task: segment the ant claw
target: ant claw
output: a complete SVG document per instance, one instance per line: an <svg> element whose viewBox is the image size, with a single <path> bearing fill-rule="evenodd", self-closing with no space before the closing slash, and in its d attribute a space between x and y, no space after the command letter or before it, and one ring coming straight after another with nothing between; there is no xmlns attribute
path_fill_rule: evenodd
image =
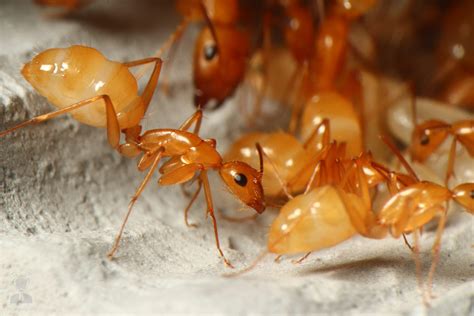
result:
<svg viewBox="0 0 474 316"><path fill-rule="evenodd" d="M233 269L235 268L227 259L223 257L223 260L226 267Z"/></svg>

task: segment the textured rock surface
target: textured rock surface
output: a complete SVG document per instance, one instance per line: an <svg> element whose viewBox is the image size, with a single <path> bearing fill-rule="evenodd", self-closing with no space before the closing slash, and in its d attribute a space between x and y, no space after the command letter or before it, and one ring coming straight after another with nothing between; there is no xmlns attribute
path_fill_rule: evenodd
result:
<svg viewBox="0 0 474 316"><path fill-rule="evenodd" d="M460 213L452 218L443 237L443 248L433 291L439 296L428 311L422 307L416 286L415 269L410 253L400 240L375 241L355 238L337 247L314 254L302 265L294 266L288 259L277 265L269 258L248 275L232 280L220 276L227 271L217 256L210 223L203 216L204 203L200 200L191 213L192 220L202 224L196 229L187 229L182 222L182 210L186 203L178 187L159 188L151 183L139 201L128 227L117 260L108 261L105 257L124 213L128 200L143 177L136 169L134 162L122 158L107 146L104 131L80 125L69 117L63 117L38 126L29 128L0 140L0 314L41 311L62 313L119 312L220 313L230 314L253 313L369 313L406 314L427 312L440 315L473 313L473 217ZM0 1L0 130L53 108L20 77L19 69L33 54L49 47L62 47L78 43L94 46L114 60L129 60L149 56L173 29L179 18L161 1L142 1L143 7L133 8L134 1L98 1L82 12L67 19L49 19L28 1ZM175 127L192 112L190 93L190 75L191 29L181 46L181 52L170 75L174 93L170 98L161 94L154 100L144 124L151 127ZM266 231L272 216L271 211L254 223L231 223L220 220L220 229L224 251L238 267L247 266L264 247ZM235 104L229 104L223 110L206 115L202 135L218 139L219 148L223 148L245 125ZM10 302L20 290L15 282L23 278L29 282L23 292L31 296L32 304L15 305ZM429 248L434 236L432 230L423 234L424 265L430 264ZM219 199L223 189L215 185L214 194ZM229 211L233 208L221 200L220 205Z"/></svg>

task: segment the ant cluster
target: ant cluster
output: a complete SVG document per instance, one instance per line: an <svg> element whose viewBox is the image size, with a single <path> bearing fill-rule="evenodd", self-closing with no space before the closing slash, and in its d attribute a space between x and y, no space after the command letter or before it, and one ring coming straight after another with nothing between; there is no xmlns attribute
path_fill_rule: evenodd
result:
<svg viewBox="0 0 474 316"><path fill-rule="evenodd" d="M405 172L393 169L386 162L377 160L364 143L364 103L359 73L365 61L354 62L360 53L349 37L353 25L379 6L376 0L333 0L329 1L267 0L258 4L257 23L247 26L249 20L238 0L176 0L176 8L183 18L176 30L153 57L122 63L109 60L94 48L81 46L49 49L40 53L24 66L22 72L25 79L59 110L39 116L0 132L0 138L18 129L69 113L78 121L91 126L105 128L109 145L124 157L138 158L137 169L147 173L131 200L127 212L108 256L112 259L117 252L125 226L135 203L157 169L160 174L159 185L171 185L197 181L197 188L185 210L185 221L188 226L187 213L203 187L207 204L207 213L212 219L217 249L225 264L233 267L221 249L208 174L209 170L217 170L224 183L237 198L260 214L269 206L281 208L268 233L267 253L282 255L305 254L298 262L304 261L311 252L334 246L358 234L367 238L402 237L412 252L416 263L418 280L425 304L429 301L443 233L447 219L447 202L454 201L470 213L474 213L474 183L457 184L453 189L448 186L451 179L459 144L474 158L474 121L466 120L449 124L435 119L419 123L414 114L412 140L408 150L412 161L422 163L450 138L451 143L444 185L421 180L390 138L381 135L382 140L404 168ZM293 57L296 66L291 77L287 102L292 107L287 131L255 132L244 135L234 143L224 157L216 150L216 140L199 137L203 111L213 102L215 110L228 100L243 81L255 54L261 56L262 85L255 92L261 102L270 86L269 69L272 53L279 44ZM190 23L199 23L203 25L195 43L193 62L194 105L199 109L177 129L166 127L142 131L141 123L157 87L163 62L160 56L177 42ZM425 288L421 276L419 250L420 232L432 219L438 219L433 248L433 257ZM443 95L445 100L457 99L453 103L472 104L472 76L467 65L457 81L450 80ZM137 79L129 68L150 65L154 67L143 91L139 96ZM68 10L79 10L85 4L78 0L36 0L39 4L63 6ZM461 72L458 53L437 80L446 82L446 73ZM456 42L462 51L466 64L473 55L465 37ZM459 8L471 2L454 5L449 16L462 14ZM450 18L446 25L455 33L457 20ZM252 34L257 32L258 44L252 44ZM384 199L380 207L375 207L374 199ZM408 233L413 235L413 247L407 240ZM378 194L385 187L389 197ZM255 102L256 112L262 103Z"/></svg>

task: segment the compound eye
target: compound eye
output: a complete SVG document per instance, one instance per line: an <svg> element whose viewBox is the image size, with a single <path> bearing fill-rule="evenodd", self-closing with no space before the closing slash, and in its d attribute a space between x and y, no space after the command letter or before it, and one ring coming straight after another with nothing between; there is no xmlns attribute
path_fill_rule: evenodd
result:
<svg viewBox="0 0 474 316"><path fill-rule="evenodd" d="M474 190L471 190L470 193L470 198L474 200Z"/></svg>
<svg viewBox="0 0 474 316"><path fill-rule="evenodd" d="M236 173L234 176L234 181L240 186L245 187L248 181L247 177L243 174L239 173Z"/></svg>
<svg viewBox="0 0 474 316"><path fill-rule="evenodd" d="M210 60L214 59L218 52L216 44L212 43L212 44L205 45L204 50L204 56L207 61L212 61Z"/></svg>
<svg viewBox="0 0 474 316"><path fill-rule="evenodd" d="M421 136L420 143L420 144L424 146L429 144L430 140L429 136L425 133Z"/></svg>

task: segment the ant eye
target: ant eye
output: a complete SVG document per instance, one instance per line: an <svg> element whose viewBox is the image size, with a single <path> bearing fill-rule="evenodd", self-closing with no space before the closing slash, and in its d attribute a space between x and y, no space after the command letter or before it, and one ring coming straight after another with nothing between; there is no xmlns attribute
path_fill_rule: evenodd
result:
<svg viewBox="0 0 474 316"><path fill-rule="evenodd" d="M214 44L210 44L212 45L206 45L204 48L204 55L206 60L209 61L213 59L217 54L217 46Z"/></svg>
<svg viewBox="0 0 474 316"><path fill-rule="evenodd" d="M246 186L247 182L248 182L247 178L244 174L238 173L234 175L234 181L239 185L243 187Z"/></svg>
<svg viewBox="0 0 474 316"><path fill-rule="evenodd" d="M429 136L427 134L423 134L421 137L420 142L421 145L428 145L430 141Z"/></svg>
<svg viewBox="0 0 474 316"><path fill-rule="evenodd" d="M474 199L474 190L471 190L470 193L470 198L473 199Z"/></svg>

